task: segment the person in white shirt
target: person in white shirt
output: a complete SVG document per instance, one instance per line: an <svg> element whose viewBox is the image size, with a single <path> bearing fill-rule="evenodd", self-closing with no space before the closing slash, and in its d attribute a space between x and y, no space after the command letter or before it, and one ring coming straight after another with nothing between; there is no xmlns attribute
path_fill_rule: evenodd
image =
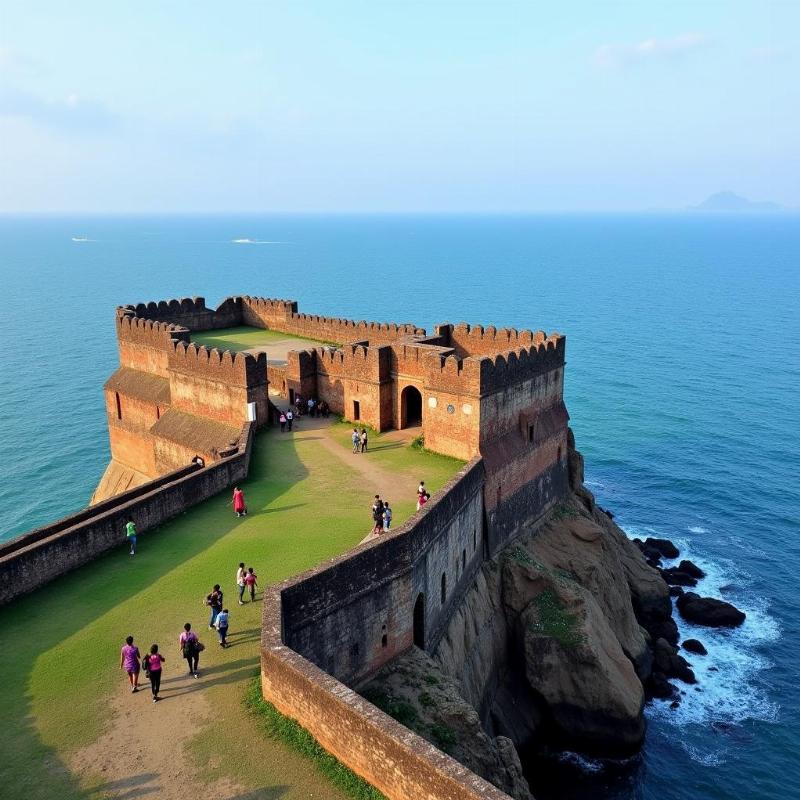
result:
<svg viewBox="0 0 800 800"><path fill-rule="evenodd" d="M245 568L245 564L241 561L236 573L236 581L238 592L238 599L239 605L243 605L243 596L245 589L245 576L246 572Z"/></svg>

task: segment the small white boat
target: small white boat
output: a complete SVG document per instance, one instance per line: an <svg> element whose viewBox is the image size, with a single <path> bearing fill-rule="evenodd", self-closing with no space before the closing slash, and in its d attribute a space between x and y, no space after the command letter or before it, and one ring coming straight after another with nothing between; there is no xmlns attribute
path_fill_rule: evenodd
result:
<svg viewBox="0 0 800 800"><path fill-rule="evenodd" d="M90 241L88 237L89 236L83 235L72 236L72 241L75 242L86 242Z"/></svg>
<svg viewBox="0 0 800 800"><path fill-rule="evenodd" d="M232 243L245 244L252 244L256 243L254 239L248 238L239 238L232 240Z"/></svg>

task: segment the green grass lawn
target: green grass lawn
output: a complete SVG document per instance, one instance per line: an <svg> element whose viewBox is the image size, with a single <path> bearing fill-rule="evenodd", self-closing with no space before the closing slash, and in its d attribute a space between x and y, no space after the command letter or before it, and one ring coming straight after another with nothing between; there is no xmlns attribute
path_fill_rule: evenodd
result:
<svg viewBox="0 0 800 800"><path fill-rule="evenodd" d="M191 341L213 348L226 349L237 351L253 348L289 339L295 339L299 342L311 340L276 331L245 326L191 333Z"/></svg>
<svg viewBox="0 0 800 800"><path fill-rule="evenodd" d="M125 636L131 633L142 650L157 641L166 657L164 696L168 698L168 678L184 668L175 643L185 621L191 621L209 648L201 656L202 681L217 723L201 730L188 747L195 757L198 781L229 775L251 788L281 786L281 800L344 797L306 760L279 742L264 737L241 705L249 683L258 670L261 603L236 606L234 573L240 560L255 567L261 584L277 582L347 550L362 539L368 527L372 487L332 453L317 444L318 436L333 435L343 448L350 448L347 425L335 425L330 432L310 431L295 437L264 431L257 436L249 479L243 484L250 514L241 520L233 516L227 492L209 500L154 531L141 535L138 554L131 559L122 540L118 550L0 610L0 719L4 721L3 757L0 761L0 798L13 786L14 796L34 800L102 797L102 778L95 775L94 792L81 786L66 766L72 752L104 735L111 722L108 698L126 690L124 674L118 668L119 651ZM410 486L409 496L422 476L433 491L448 480L462 462L421 452L375 435L369 458L398 475L398 485ZM222 584L231 613L231 649L221 650L207 628L207 611L201 601L216 582ZM396 525L413 511L414 497L394 500Z"/></svg>

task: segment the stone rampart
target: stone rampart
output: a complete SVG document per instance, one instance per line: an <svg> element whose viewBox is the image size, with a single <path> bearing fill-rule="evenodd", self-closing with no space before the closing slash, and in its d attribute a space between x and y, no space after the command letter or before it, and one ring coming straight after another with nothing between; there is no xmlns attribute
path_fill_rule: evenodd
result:
<svg viewBox="0 0 800 800"><path fill-rule="evenodd" d="M371 344L390 344L406 336L425 335L425 330L409 323L384 323L348 320L346 319L297 313L297 305L295 301L260 298L246 296L241 298L242 304L242 317L244 324L268 328L298 336L343 344L366 340Z"/></svg>
<svg viewBox="0 0 800 800"><path fill-rule="evenodd" d="M528 349L545 341L548 337L543 331L519 330L508 328L497 329L493 326L471 325L464 323L453 325L443 325L437 326L437 333L445 334L446 343L457 349L461 356L477 356L492 355L513 350Z"/></svg>
<svg viewBox="0 0 800 800"><path fill-rule="evenodd" d="M474 459L408 523L320 567L265 591L262 632L262 688L265 698L312 733L323 746L393 800L424 798L431 800L508 800L506 795L386 715L347 687L361 682L414 644L432 652L483 562L485 555L482 493L485 476L482 460Z"/></svg>
<svg viewBox="0 0 800 800"><path fill-rule="evenodd" d="M121 309L141 318L180 325L190 330L205 330L232 327L243 324L242 317L242 300L237 297L230 297L223 301L217 309L211 309L206 306L205 299L201 297L194 297L136 304L125 306Z"/></svg>
<svg viewBox="0 0 800 800"><path fill-rule="evenodd" d="M247 477L255 425L248 423L243 426L237 453L204 468L191 465L78 512L49 525L22 535L0 546L0 605L40 588L55 578L87 563L116 547L125 547L125 523L133 518L139 533L151 531L166 521Z"/></svg>
<svg viewBox="0 0 800 800"><path fill-rule="evenodd" d="M193 343L178 342L169 356L169 370L189 374L199 379L224 383L242 388L265 385L266 379L267 358L265 353L254 354L227 350L220 350Z"/></svg>

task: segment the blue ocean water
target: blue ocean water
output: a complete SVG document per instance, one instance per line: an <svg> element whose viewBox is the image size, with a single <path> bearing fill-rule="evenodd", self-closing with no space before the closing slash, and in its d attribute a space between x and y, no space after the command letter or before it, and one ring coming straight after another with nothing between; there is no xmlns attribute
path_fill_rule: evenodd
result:
<svg viewBox="0 0 800 800"><path fill-rule="evenodd" d="M298 299L301 311L374 320L412 321L429 327L444 320L556 330L567 334L566 398L590 487L631 534L668 536L710 573L700 589L732 601L748 613L746 625L735 631L696 630L682 624L682 636L696 634L710 650L706 658L690 657L701 681L697 690L688 686L680 709L650 706L647 742L642 757L622 766L565 759L555 774L556 789L535 785L537 796L567 798L783 798L800 796L800 709L796 678L800 652L797 593L800 564L800 401L800 217L787 215L731 216L671 215L534 216L530 217L292 216L48 218L0 217L0 273L3 290L0 403L0 538L10 537L84 506L106 464L108 451L101 386L117 365L113 310L117 304L203 294L210 304L237 293Z"/></svg>

